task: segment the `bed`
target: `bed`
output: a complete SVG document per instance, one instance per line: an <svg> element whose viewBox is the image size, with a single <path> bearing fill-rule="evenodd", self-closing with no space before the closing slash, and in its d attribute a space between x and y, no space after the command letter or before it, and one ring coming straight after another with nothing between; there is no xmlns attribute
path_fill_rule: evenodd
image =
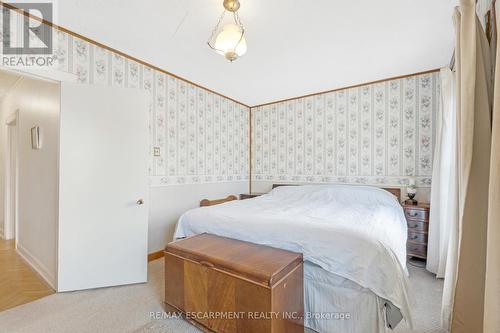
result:
<svg viewBox="0 0 500 333"><path fill-rule="evenodd" d="M403 210L393 194L383 189L367 186L339 185L278 186L267 194L252 199L232 201L217 205L197 208L184 213L179 219L174 237L179 239L204 232L303 253L305 263L304 268L305 326L319 332L376 333L389 331L402 320L409 328L413 327L410 308L412 303L409 291L406 263L406 248L407 228Z"/></svg>

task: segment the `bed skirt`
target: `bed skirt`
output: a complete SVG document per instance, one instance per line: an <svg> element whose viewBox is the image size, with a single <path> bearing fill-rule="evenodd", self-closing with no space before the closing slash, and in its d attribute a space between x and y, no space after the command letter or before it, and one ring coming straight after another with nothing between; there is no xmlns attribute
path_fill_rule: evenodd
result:
<svg viewBox="0 0 500 333"><path fill-rule="evenodd" d="M321 333L332 332L355 333L383 333L392 331L389 327L395 328L398 324L405 325L400 322L402 317L399 310L389 302L379 297L369 290L351 281L326 271L320 267L306 261L304 265L304 303L305 315L304 322L306 327Z"/></svg>

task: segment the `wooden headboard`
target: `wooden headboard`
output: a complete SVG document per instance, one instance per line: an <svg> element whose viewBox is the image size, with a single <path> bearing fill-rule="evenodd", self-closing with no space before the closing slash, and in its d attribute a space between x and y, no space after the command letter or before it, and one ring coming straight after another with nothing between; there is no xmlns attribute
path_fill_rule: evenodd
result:
<svg viewBox="0 0 500 333"><path fill-rule="evenodd" d="M393 194L398 200L399 203L401 199L401 189L399 188L381 188ZM273 184L272 187L272 189L282 186L301 186L297 184Z"/></svg>
<svg viewBox="0 0 500 333"><path fill-rule="evenodd" d="M226 202L235 200L239 199L234 195L229 195L228 197L221 199L210 200L208 199L204 199L200 201L200 207L211 206L220 204Z"/></svg>
<svg viewBox="0 0 500 333"><path fill-rule="evenodd" d="M381 188L393 194L398 199L398 203L401 199L401 189L399 188Z"/></svg>

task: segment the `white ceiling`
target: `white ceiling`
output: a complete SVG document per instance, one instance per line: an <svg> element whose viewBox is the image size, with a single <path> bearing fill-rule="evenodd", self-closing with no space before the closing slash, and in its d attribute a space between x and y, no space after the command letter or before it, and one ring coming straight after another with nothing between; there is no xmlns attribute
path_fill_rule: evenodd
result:
<svg viewBox="0 0 500 333"><path fill-rule="evenodd" d="M206 42L222 10L222 0L65 0L58 2L56 23L152 64L249 105L254 105L282 99L440 67L449 63L453 50L453 36L452 11L458 0L276 0L241 0L240 16L246 28L248 53L234 63L230 63L207 47Z"/></svg>

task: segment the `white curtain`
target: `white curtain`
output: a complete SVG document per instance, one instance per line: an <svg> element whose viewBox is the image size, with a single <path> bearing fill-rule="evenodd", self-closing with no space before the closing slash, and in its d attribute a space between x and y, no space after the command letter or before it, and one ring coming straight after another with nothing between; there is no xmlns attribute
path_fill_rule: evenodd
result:
<svg viewBox="0 0 500 333"><path fill-rule="evenodd" d="M494 81L494 97L492 117L492 136L491 157L489 187L489 205L487 233L487 245L485 291L484 316L484 325L483 332L500 332L500 48L497 47L495 56L496 70ZM500 17L496 14L497 32L500 24ZM495 45L500 45L498 33L494 36L497 38ZM498 13L498 6L496 6L496 13Z"/></svg>
<svg viewBox="0 0 500 333"><path fill-rule="evenodd" d="M457 137L458 153L459 233L457 249L449 253L445 276L445 291L443 295L443 305L452 305L451 322L451 332L456 333L479 333L484 332L486 263L488 254L487 241L488 215L490 194L492 190L490 185L491 127L491 111L493 92L492 88L490 50L485 34L475 12L476 6L475 0L460 0L460 6L456 9L454 18L457 36L456 43L457 99ZM451 254L456 255L456 265L450 258ZM445 324L449 324L450 317L445 318ZM499 332L495 330L486 333ZM445 315L446 308L442 308Z"/></svg>
<svg viewBox="0 0 500 333"><path fill-rule="evenodd" d="M450 236L452 232L458 233L458 190L457 167L457 143L455 93L455 86L454 73L448 68L443 68L440 73L441 100L439 113L437 117L437 140L434 155L431 195L431 211L429 228L428 243L427 270L436 274L437 278L444 278L446 268L450 242ZM453 239L457 238L456 234Z"/></svg>

